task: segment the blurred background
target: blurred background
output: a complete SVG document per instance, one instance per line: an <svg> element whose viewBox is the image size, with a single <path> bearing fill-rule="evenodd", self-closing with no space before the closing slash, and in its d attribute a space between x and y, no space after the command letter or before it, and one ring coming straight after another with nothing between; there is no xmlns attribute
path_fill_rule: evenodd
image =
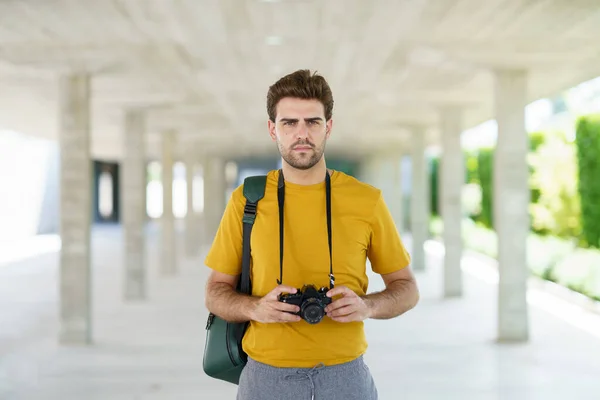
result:
<svg viewBox="0 0 600 400"><path fill-rule="evenodd" d="M381 189L411 255L422 298L417 308L391 321L365 321L370 346L366 357L383 399L600 399L600 13L598 0L111 0L8 0L0 2L0 400L107 399L235 399L236 387L207 377L202 370L206 316L204 289L208 271L203 262L231 192L248 176L279 168L279 155L267 132L266 94L270 84L299 68L318 72L327 79L334 93L334 128L325 153L328 167L350 174ZM370 273L370 292L383 289L381 278Z"/></svg>

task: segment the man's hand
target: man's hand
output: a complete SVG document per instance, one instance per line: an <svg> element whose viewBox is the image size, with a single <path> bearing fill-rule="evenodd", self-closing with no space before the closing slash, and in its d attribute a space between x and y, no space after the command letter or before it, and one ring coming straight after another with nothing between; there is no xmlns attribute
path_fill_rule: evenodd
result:
<svg viewBox="0 0 600 400"><path fill-rule="evenodd" d="M345 322L362 321L370 317L370 308L363 298L360 297L354 292L346 286L337 286L327 292L327 297L333 297L337 295L342 295L343 297L333 301L325 309L329 317L336 322Z"/></svg>
<svg viewBox="0 0 600 400"><path fill-rule="evenodd" d="M278 298L281 293L296 293L297 289L289 286L279 285L266 295L255 302L250 312L250 318L255 321L263 323L292 322L296 322L301 320L301 317L290 313L292 312L297 312L301 309L296 305L280 302Z"/></svg>

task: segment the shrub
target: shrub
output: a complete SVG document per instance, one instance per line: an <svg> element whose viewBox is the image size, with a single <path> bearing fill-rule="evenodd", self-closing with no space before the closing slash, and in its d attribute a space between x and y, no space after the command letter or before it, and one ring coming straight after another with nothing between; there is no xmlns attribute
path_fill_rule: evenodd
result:
<svg viewBox="0 0 600 400"><path fill-rule="evenodd" d="M530 155L536 153L538 149L545 141L545 134L542 132L537 132L529 134L530 151ZM539 187L535 183L530 181L530 204L536 204L541 195L541 191ZM536 169L536 165L530 162L529 169L530 173L530 177L535 174Z"/></svg>
<svg viewBox="0 0 600 400"><path fill-rule="evenodd" d="M481 149L478 155L478 177L481 187L482 192L481 193L482 202L481 207L481 213L476 220L480 222L486 227L493 228L493 149Z"/></svg>
<svg viewBox="0 0 600 400"><path fill-rule="evenodd" d="M462 228L464 245L468 248L482 253L493 258L497 258L498 253L497 246L497 235L495 231L491 230L484 226L469 219L464 219Z"/></svg>
<svg viewBox="0 0 600 400"><path fill-rule="evenodd" d="M579 195L577 189L577 163L575 146L567 141L563 134L548 134L546 140L538 146L535 152L530 155L529 159L532 170L530 185L532 189L532 195L536 194L537 199L530 204L530 210L532 230L538 233L555 235L561 237L578 237L580 233L580 208Z"/></svg>
<svg viewBox="0 0 600 400"><path fill-rule="evenodd" d="M578 190L581 200L582 232L582 244L593 247L600 247L600 117L596 116L594 117L583 117L578 120L576 130L576 142L578 162L578 171L579 179Z"/></svg>
<svg viewBox="0 0 600 400"><path fill-rule="evenodd" d="M478 161L476 153L465 151L465 161L464 165L465 165L466 174L465 183L470 184L475 183L479 184L478 169Z"/></svg>
<svg viewBox="0 0 600 400"><path fill-rule="evenodd" d="M534 233L530 233L527 240L527 267L531 274L555 282L596 300L600 300L600 250L577 248L575 240L559 238L552 236L541 236ZM469 219L464 219L462 232L464 247L497 259L498 254L497 247L497 233ZM438 239L443 233L443 223L438 216L430 219L431 230Z"/></svg>
<svg viewBox="0 0 600 400"><path fill-rule="evenodd" d="M443 234L443 222L440 216L432 216L430 219L429 230L430 228L430 233L433 238L441 238Z"/></svg>
<svg viewBox="0 0 600 400"><path fill-rule="evenodd" d="M551 272L555 265L572 252L575 247L573 241L550 236L542 236L532 233L528 236L527 247L527 264L532 274L544 279L553 280Z"/></svg>

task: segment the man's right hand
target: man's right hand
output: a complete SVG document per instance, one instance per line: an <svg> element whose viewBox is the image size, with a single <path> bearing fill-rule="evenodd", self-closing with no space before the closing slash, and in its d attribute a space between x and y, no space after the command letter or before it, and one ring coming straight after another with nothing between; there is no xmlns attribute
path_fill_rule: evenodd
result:
<svg viewBox="0 0 600 400"><path fill-rule="evenodd" d="M301 320L301 317L291 313L301 310L298 306L281 302L279 300L279 295L283 293L288 293L292 294L297 292L296 288L289 286L279 285L263 297L254 302L251 310L250 311L250 319L258 322L265 323L292 322L297 322Z"/></svg>

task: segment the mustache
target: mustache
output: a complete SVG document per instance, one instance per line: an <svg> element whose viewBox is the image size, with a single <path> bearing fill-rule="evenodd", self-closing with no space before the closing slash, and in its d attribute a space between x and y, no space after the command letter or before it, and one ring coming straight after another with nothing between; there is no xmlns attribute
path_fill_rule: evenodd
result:
<svg viewBox="0 0 600 400"><path fill-rule="evenodd" d="M310 146L311 148L315 148L315 145L307 140L303 141L299 141L295 143L291 146L292 149L299 146Z"/></svg>

